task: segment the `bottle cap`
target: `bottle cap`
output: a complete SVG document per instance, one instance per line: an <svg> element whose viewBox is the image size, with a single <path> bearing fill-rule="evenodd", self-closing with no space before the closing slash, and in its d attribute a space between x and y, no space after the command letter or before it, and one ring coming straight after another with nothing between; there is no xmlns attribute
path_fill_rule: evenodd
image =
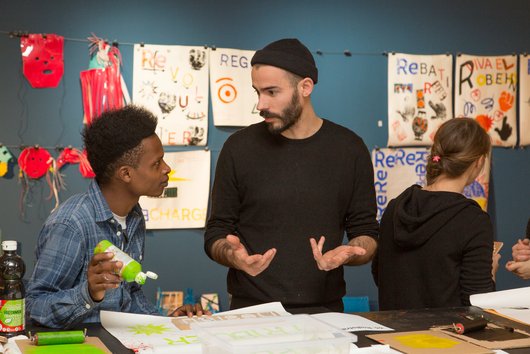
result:
<svg viewBox="0 0 530 354"><path fill-rule="evenodd" d="M17 249L17 241L7 240L2 242L2 249L5 251L16 251Z"/></svg>
<svg viewBox="0 0 530 354"><path fill-rule="evenodd" d="M155 273L150 271L147 271L146 274L146 276L150 278L151 279L157 279L158 277L159 276Z"/></svg>
<svg viewBox="0 0 530 354"><path fill-rule="evenodd" d="M157 279L158 277L158 275L157 274L153 272L148 271L145 273L143 272L139 272L136 276L134 281L141 285L145 284L146 278L148 277L152 279Z"/></svg>

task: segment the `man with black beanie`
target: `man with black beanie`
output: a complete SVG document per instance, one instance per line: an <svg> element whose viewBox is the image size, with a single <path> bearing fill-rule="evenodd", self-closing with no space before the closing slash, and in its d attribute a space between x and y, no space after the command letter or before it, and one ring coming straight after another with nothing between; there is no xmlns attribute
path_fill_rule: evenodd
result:
<svg viewBox="0 0 530 354"><path fill-rule="evenodd" d="M361 265L370 261L375 251L378 229L372 165L369 152L361 138L351 131L316 115L311 102L311 94L318 79L318 70L311 52L298 39L282 39L271 43L255 53L251 61L253 86L258 96L258 109L264 121L238 131L227 139L218 159L212 195L212 206L205 234L205 252L215 261L228 267L228 291L231 295L231 309L279 300L288 311L310 313L343 310L342 297L346 294L342 265ZM343 245L345 232L349 242Z"/></svg>

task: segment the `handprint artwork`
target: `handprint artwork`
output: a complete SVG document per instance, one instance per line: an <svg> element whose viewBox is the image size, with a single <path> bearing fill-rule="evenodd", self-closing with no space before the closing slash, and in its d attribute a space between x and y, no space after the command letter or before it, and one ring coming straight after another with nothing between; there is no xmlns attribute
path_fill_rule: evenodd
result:
<svg viewBox="0 0 530 354"><path fill-rule="evenodd" d="M415 114L415 107L411 105L409 105L404 107L403 112L402 112L399 110L396 111L402 118L404 122L407 122L408 120L413 118Z"/></svg>
<svg viewBox="0 0 530 354"><path fill-rule="evenodd" d="M515 100L515 96L506 91L503 91L500 96L499 99L499 103L500 109L504 112L506 112L510 110L513 106Z"/></svg>
<svg viewBox="0 0 530 354"><path fill-rule="evenodd" d="M399 53L389 54L388 65L388 127L389 133L388 146L431 146L434 134L442 122L452 117L452 96L446 93L452 92L452 55L414 55Z"/></svg>
<svg viewBox="0 0 530 354"><path fill-rule="evenodd" d="M428 103L435 113L436 114L430 117L433 119L445 119L447 116L446 108L444 104L440 102L441 103L434 103L431 101L428 102Z"/></svg>
<svg viewBox="0 0 530 354"><path fill-rule="evenodd" d="M517 138L516 112L517 102L517 56L511 55L493 57L483 56L474 56L462 54L456 59L456 68L458 88L455 92L455 117L472 117L487 131L491 138L493 146L502 146L506 147L515 145Z"/></svg>
<svg viewBox="0 0 530 354"><path fill-rule="evenodd" d="M497 128L494 129L498 134L501 139L501 140L505 141L511 136L512 132L512 127L507 122L507 116L505 116L502 121L502 124L501 129Z"/></svg>

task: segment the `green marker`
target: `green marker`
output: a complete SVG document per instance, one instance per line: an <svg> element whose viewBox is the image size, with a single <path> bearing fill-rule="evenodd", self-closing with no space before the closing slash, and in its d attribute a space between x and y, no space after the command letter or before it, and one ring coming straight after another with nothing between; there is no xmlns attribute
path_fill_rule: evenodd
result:
<svg viewBox="0 0 530 354"><path fill-rule="evenodd" d="M141 264L132 258L127 254L107 240L103 240L96 246L94 250L94 254L96 254L108 252L112 252L114 255L112 261L119 261L123 263L123 266L120 270L119 274L126 282L130 282L134 281L141 285L145 283L147 277L154 279L158 278L158 274L148 271L143 273Z"/></svg>

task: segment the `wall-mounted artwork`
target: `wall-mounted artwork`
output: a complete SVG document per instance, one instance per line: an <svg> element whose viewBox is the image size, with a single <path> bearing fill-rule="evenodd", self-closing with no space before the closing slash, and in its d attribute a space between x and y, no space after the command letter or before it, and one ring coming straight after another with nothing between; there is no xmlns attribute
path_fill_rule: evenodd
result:
<svg viewBox="0 0 530 354"><path fill-rule="evenodd" d="M494 146L501 146L510 147L515 145L517 140L516 110L517 104L517 56L513 55L497 56L475 56L462 54L456 57L455 102L455 117L467 117L476 119L490 135Z"/></svg>
<svg viewBox="0 0 530 354"><path fill-rule="evenodd" d="M223 48L217 48L210 51L210 81L212 105L214 125L219 126L245 126L262 121L257 108L257 95L252 87L251 72L251 67L250 63L255 51Z"/></svg>
<svg viewBox="0 0 530 354"><path fill-rule="evenodd" d="M453 118L452 113L452 55L414 55L399 53L390 53L388 59L388 146L426 146L431 145L434 134L439 126L447 120Z"/></svg>
<svg viewBox="0 0 530 354"><path fill-rule="evenodd" d="M519 104L520 134L520 138L519 145L525 146L530 144L530 64L530 56L526 55L520 55L519 59L520 67L519 71L520 75L519 90Z"/></svg>
<svg viewBox="0 0 530 354"><path fill-rule="evenodd" d="M150 197L144 196L140 198L139 202L142 208L146 222L146 229L168 229L201 228L205 226L210 184L210 168L211 154L209 150L190 151L166 153L164 157L165 162L171 167L168 184L163 193L160 197Z"/></svg>
<svg viewBox="0 0 530 354"><path fill-rule="evenodd" d="M401 148L397 149L385 148L372 150L372 160L374 168L374 183L376 192L377 212L377 219L380 220L389 202L400 194L407 188L414 184L424 186L427 184L426 177L426 167L429 150L425 148ZM467 197L473 199L486 211L489 191L490 167L490 159L487 159L485 166L474 182L465 188L463 194Z"/></svg>
<svg viewBox="0 0 530 354"><path fill-rule="evenodd" d="M134 49L133 90L133 102L150 110L158 117L157 133L161 140L163 145L198 145L203 146L207 144L208 115L208 49L200 46L152 45L145 45L135 44Z"/></svg>

